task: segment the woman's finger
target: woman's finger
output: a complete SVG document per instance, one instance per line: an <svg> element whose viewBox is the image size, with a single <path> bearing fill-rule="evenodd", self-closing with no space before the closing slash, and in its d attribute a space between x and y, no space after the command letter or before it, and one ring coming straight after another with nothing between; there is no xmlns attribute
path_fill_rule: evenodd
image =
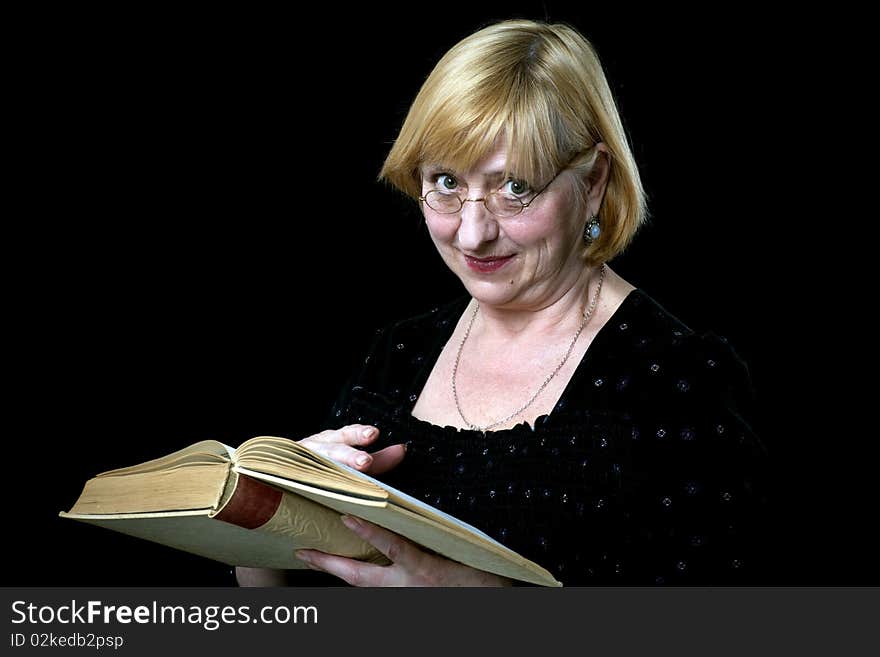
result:
<svg viewBox="0 0 880 657"><path fill-rule="evenodd" d="M370 454L365 451L340 443L316 443L306 439L300 442L312 450L326 457L372 475L381 474L397 466L405 455L405 447L401 444L391 446Z"/></svg>
<svg viewBox="0 0 880 657"><path fill-rule="evenodd" d="M352 586L361 587L386 586L390 585L389 567L379 566L348 558L308 549L310 550L296 550L296 556L311 568L330 573L342 579Z"/></svg>
<svg viewBox="0 0 880 657"><path fill-rule="evenodd" d="M314 445L310 445L306 442L306 446L311 448L315 451L330 459L358 470L364 470L370 467L373 462L373 457L366 452L340 443L333 443Z"/></svg>
<svg viewBox="0 0 880 657"><path fill-rule="evenodd" d="M413 544L400 536L377 525L349 515L342 516L342 522L357 535L372 545L383 554L394 564L399 564L405 568L410 569L416 565L417 557L423 553Z"/></svg>
<svg viewBox="0 0 880 657"><path fill-rule="evenodd" d="M374 440L379 434L378 428L372 426L356 424L357 425L348 425L335 430L326 430L305 439L303 441L311 441L319 443L343 443L349 445L363 445L368 444Z"/></svg>

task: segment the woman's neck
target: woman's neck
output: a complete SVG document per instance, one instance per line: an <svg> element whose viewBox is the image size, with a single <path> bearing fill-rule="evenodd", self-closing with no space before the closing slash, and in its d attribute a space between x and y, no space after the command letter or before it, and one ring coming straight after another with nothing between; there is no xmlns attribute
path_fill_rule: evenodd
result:
<svg viewBox="0 0 880 657"><path fill-rule="evenodd" d="M596 292L599 280L599 266L583 268L571 282L558 288L556 293L527 307L494 306L482 303L472 332L480 335L481 339L493 342L498 341L510 345L521 339L531 340L537 337L551 337L576 331L583 321L583 316Z"/></svg>

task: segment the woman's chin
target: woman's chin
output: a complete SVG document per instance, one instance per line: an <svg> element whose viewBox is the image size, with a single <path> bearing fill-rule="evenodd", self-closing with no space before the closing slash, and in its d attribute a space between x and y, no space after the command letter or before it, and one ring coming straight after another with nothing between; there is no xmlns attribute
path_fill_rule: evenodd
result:
<svg viewBox="0 0 880 657"><path fill-rule="evenodd" d="M515 299L517 295L518 287L514 280L508 279L490 280L476 280L472 277L465 276L460 278L465 287L472 297L483 305L497 306L504 305Z"/></svg>

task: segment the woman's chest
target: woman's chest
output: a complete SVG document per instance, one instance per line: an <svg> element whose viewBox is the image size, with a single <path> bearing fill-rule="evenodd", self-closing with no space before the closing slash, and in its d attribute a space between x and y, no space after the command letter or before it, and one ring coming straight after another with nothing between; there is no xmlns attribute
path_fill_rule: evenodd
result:
<svg viewBox="0 0 880 657"><path fill-rule="evenodd" d="M481 358L465 359L447 345L438 359L417 399L412 411L412 416L436 425L467 428L472 424L483 428L492 425L492 430L506 429L526 421L532 427L538 417L551 413L566 389L576 370L585 349L572 354L563 362L541 362L527 355L517 359L516 354L510 354L505 358Z"/></svg>

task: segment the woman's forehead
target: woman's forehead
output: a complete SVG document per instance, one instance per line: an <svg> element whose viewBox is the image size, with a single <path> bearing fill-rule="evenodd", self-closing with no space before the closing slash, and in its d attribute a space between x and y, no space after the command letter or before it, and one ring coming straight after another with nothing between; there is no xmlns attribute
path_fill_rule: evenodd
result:
<svg viewBox="0 0 880 657"><path fill-rule="evenodd" d="M441 170L453 172L465 175L472 175L484 177L498 177L510 172L511 170L508 164L507 147L501 146L478 161L470 170L466 170L459 163L446 161L440 159L434 160L428 159L422 164L421 169L426 172L431 172Z"/></svg>

